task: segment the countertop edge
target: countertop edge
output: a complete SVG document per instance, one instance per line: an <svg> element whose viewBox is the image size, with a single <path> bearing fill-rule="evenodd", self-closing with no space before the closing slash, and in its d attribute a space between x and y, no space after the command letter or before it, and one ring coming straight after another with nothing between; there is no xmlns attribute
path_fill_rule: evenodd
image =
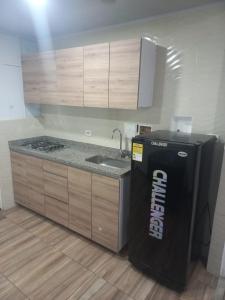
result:
<svg viewBox="0 0 225 300"><path fill-rule="evenodd" d="M66 162L66 160L62 160L57 158L51 157L53 158L46 158L45 155L40 154L42 153L32 153L26 149L19 149L14 145L12 145L9 141L9 147L10 151L19 153L24 154L30 156L36 157L44 160L56 162L67 166L76 168L93 173L94 174L102 175L108 177L116 179L125 178L123 177L128 176L131 171L131 170L124 171L124 173L120 174L115 174L107 172L108 171L101 170L94 168L88 167L81 164L76 163Z"/></svg>

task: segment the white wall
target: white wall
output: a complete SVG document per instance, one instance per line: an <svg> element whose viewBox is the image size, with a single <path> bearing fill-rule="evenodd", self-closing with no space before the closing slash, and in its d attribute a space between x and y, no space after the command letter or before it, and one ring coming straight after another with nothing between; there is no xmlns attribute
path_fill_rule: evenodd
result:
<svg viewBox="0 0 225 300"><path fill-rule="evenodd" d="M193 116L193 131L205 133L217 133L225 138L225 120L224 116L225 106L224 96L225 92L225 3L219 3L194 10L189 10L152 19L139 21L119 26L115 26L82 34L66 36L52 40L55 49L114 40L132 38L144 35L148 35L157 40L158 44L175 51L170 55L171 61L165 65L162 55L159 59L155 88L155 94L153 107L136 111L78 108L71 108L43 106L42 111L45 126L49 133L69 135L92 142L100 141L111 144L111 130L116 126L123 128L124 122L142 122L152 124L154 129L170 127L171 119L174 115ZM93 129L93 138L86 138L83 133L85 129ZM174 63L178 67L174 70L170 63ZM178 55L173 58L173 54Z"/></svg>
<svg viewBox="0 0 225 300"><path fill-rule="evenodd" d="M7 209L11 208L15 205L13 193L11 169L10 155L9 151L8 142L10 140L22 139L23 138L43 135L44 130L40 123L38 118L27 117L29 118L13 120L4 121L0 121L0 192L1 196L0 198L2 201L0 208Z"/></svg>
<svg viewBox="0 0 225 300"><path fill-rule="evenodd" d="M0 112L0 120L17 119L25 117L25 109L23 91L22 75L21 62L21 57L20 40L16 37L9 36L0 34L0 103L1 107Z"/></svg>
<svg viewBox="0 0 225 300"><path fill-rule="evenodd" d="M24 104L23 85L21 63L21 52L26 53L31 52L35 50L35 45L32 43L23 41L21 48L21 41L16 37L0 34L0 208L6 209L14 206L14 200L12 186L11 169L8 142L10 140L39 135L43 134L43 128L38 119L34 118L33 114L38 112L38 108L33 109L29 107L26 108Z"/></svg>

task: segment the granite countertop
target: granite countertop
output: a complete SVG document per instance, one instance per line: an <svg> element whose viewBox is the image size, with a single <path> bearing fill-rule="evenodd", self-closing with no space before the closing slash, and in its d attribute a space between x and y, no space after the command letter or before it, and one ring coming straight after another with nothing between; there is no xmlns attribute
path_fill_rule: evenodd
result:
<svg viewBox="0 0 225 300"><path fill-rule="evenodd" d="M102 155L107 157L120 159L120 153L118 149L100 146L92 144L84 143L68 140L50 137L48 136L41 136L32 138L16 140L9 142L9 146L10 150L21 153L60 163L95 173L115 178L121 178L131 170L130 164L125 168L117 168L99 165L91 162L86 161L86 159L96 155ZM65 148L50 152L46 152L38 150L34 150L27 146L30 142L34 142L36 141L48 141L56 143L63 144ZM122 159L129 162L129 159Z"/></svg>

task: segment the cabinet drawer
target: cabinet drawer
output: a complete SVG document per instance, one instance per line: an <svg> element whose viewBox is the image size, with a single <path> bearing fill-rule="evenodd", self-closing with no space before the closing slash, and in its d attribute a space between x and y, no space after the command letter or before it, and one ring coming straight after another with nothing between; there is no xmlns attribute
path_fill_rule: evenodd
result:
<svg viewBox="0 0 225 300"><path fill-rule="evenodd" d="M28 187L37 192L39 192L43 193L43 171L42 167L43 163L42 159L30 156L27 156L27 160L26 169L27 179Z"/></svg>
<svg viewBox="0 0 225 300"><path fill-rule="evenodd" d="M68 226L68 204L62 202L50 197L46 196L45 197L45 206L46 216L50 219L65 226Z"/></svg>
<svg viewBox="0 0 225 300"><path fill-rule="evenodd" d="M29 189L28 193L29 205L30 208L38 213L42 214L43 216L45 213L45 198L43 194L39 192L37 192L33 190Z"/></svg>
<svg viewBox="0 0 225 300"><path fill-rule="evenodd" d="M68 202L68 185L67 178L56 175L50 173L44 172L44 190L45 194L49 196L57 199L66 203Z"/></svg>
<svg viewBox="0 0 225 300"><path fill-rule="evenodd" d="M43 169L48 172L62 177L67 177L68 175L68 167L62 164L54 163L56 162L48 161L47 160L43 162Z"/></svg>
<svg viewBox="0 0 225 300"><path fill-rule="evenodd" d="M118 204L119 202L119 180L104 176L93 174L92 179L92 195L97 197L102 198L105 200L113 202L114 204Z"/></svg>
<svg viewBox="0 0 225 300"><path fill-rule="evenodd" d="M116 252L118 251L118 206L110 201L94 196L92 199L92 239L98 243Z"/></svg>

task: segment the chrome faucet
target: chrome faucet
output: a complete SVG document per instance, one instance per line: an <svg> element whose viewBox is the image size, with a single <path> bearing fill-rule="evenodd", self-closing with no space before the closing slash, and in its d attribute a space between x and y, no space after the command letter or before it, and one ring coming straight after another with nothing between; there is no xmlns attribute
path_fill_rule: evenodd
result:
<svg viewBox="0 0 225 300"><path fill-rule="evenodd" d="M122 133L120 129L116 128L114 130L113 128L112 136L112 140L114 137L114 135L117 131L120 135L120 150L121 158L123 156L122 143Z"/></svg>

